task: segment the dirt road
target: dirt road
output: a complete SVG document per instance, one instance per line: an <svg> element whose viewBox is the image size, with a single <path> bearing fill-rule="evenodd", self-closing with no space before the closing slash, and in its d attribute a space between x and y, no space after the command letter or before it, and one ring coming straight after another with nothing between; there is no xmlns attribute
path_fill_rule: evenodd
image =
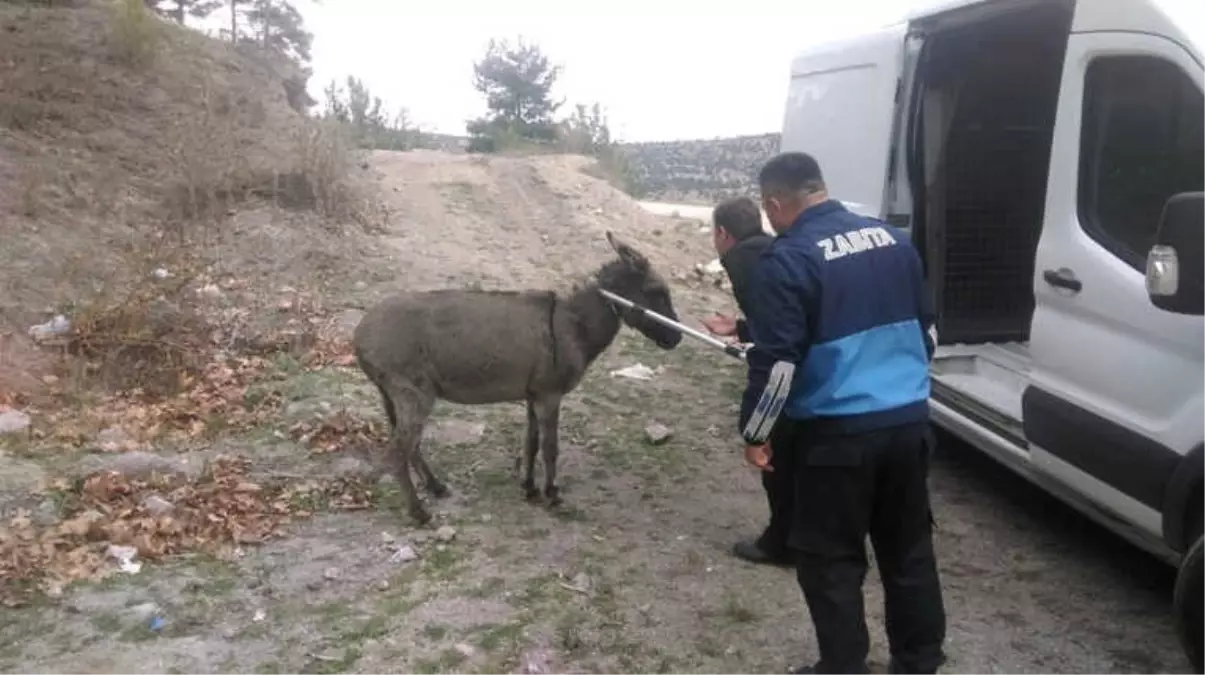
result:
<svg viewBox="0 0 1205 675"><path fill-rule="evenodd" d="M375 508L348 513L315 503L316 516L291 524L282 537L226 561L189 555L97 584L76 584L57 597L0 612L0 670L34 672L772 672L815 657L814 640L792 572L744 565L728 555L730 544L760 528L766 511L756 476L740 462L732 410L742 383L742 366L690 341L665 353L626 329L566 403L561 422L563 507L555 511L525 503L510 468L523 439L524 411L519 405L438 408L426 441L428 459L449 481L453 495L432 505L440 531L411 528L388 481ZM938 546L949 617L947 672L1181 672L1187 668L1170 626L1171 572L953 441L945 441L933 474ZM418 154L377 156L373 162L399 219L385 239L397 278L365 277L363 292L345 303L354 307L391 288L459 284L530 285L554 275L582 272L606 256L603 228L643 234L637 240L661 269L683 270L708 256L710 243L697 227L650 215L601 183L549 160L480 160ZM334 366L310 372L282 360L275 386L288 405L264 428L219 438L192 455L237 452L254 459L257 472L296 481L363 470L357 460L339 453L312 455L280 431L333 407L366 418L380 417L376 396L357 370ZM0 461L0 488L21 489L20 476L67 472L86 459L10 451ZM674 290L679 313L690 318L731 303L716 289L679 278ZM887 659L877 578L872 571L866 585L875 665L881 672ZM660 371L649 382L612 376L610 371L639 362ZM674 435L662 445L648 445L643 428L654 421L667 425Z"/></svg>

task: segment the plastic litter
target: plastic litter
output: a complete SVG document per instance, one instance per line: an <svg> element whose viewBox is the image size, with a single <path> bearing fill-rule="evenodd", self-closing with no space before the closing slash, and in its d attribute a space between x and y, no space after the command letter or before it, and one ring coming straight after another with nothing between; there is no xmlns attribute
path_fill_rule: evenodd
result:
<svg viewBox="0 0 1205 675"><path fill-rule="evenodd" d="M71 328L71 323L69 319L63 315L59 314L54 317L48 322L30 327L28 331L29 335L36 341L64 335L70 332Z"/></svg>
<svg viewBox="0 0 1205 675"><path fill-rule="evenodd" d="M128 574L136 574L140 572L143 563L133 560L137 555L137 548L126 546L110 545L105 553L116 560L121 571Z"/></svg>
<svg viewBox="0 0 1205 675"><path fill-rule="evenodd" d="M660 368L655 370L641 363L636 364L615 370L611 371L610 375L645 381L652 380L654 376L660 372Z"/></svg>

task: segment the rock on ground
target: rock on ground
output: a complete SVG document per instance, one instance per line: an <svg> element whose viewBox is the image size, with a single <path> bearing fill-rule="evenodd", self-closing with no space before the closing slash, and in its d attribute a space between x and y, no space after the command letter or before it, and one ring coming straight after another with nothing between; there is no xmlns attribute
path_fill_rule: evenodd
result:
<svg viewBox="0 0 1205 675"><path fill-rule="evenodd" d="M658 445L668 441L672 436L672 431L664 425L659 423L652 423L646 426L645 431L646 440L651 444Z"/></svg>
<svg viewBox="0 0 1205 675"><path fill-rule="evenodd" d="M0 413L0 434L21 432L29 428L32 422L30 415L18 410L9 410Z"/></svg>
<svg viewBox="0 0 1205 675"><path fill-rule="evenodd" d="M101 471L114 471L129 477L144 477L152 473L171 474L184 474L195 475L201 471L201 462L186 463L182 460L166 457L143 451L134 451L118 454L85 456L75 468L75 473L80 476L86 476Z"/></svg>

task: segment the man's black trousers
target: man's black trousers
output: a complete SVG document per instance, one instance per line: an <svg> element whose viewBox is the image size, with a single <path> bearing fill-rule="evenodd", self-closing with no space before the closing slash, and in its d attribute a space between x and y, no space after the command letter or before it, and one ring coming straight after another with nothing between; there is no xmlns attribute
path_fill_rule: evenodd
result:
<svg viewBox="0 0 1205 675"><path fill-rule="evenodd" d="M932 518L926 478L934 439L928 424L911 424L850 436L823 436L810 432L808 424L780 418L771 443L774 456L788 455L795 486L789 541L798 558L797 576L813 621L820 653L817 673L866 673L869 641L865 619L862 585L867 571L865 538L871 538L885 595L886 630L890 644L891 672L934 673L944 660L945 613L932 542Z"/></svg>
<svg viewBox="0 0 1205 675"><path fill-rule="evenodd" d="M791 529L791 522L794 512L795 477L793 471L794 464L792 455L771 456L771 464L775 471L762 472L762 484L767 497L770 514L769 522L756 542L758 549L775 558L786 558L791 554L788 545Z"/></svg>

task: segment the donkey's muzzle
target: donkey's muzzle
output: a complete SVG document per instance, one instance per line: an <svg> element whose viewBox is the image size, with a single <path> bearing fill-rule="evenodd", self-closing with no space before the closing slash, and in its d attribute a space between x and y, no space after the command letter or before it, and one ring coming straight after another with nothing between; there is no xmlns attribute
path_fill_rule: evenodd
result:
<svg viewBox="0 0 1205 675"><path fill-rule="evenodd" d="M657 346L663 349L668 350L675 348L682 341L683 333L669 329L665 335L658 336L654 341Z"/></svg>

